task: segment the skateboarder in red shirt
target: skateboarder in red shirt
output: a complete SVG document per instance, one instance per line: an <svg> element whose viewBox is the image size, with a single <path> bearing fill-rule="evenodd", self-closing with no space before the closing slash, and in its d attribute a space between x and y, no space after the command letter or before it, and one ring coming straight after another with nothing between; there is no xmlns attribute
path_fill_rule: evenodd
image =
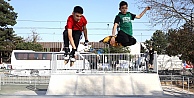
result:
<svg viewBox="0 0 194 98"><path fill-rule="evenodd" d="M75 50L76 52L79 44L79 42L82 34L82 30L83 31L85 39L85 40L84 44L87 45L89 41L88 42L87 30L86 26L87 22L86 18L83 15L83 8L79 6L75 6L73 11L72 15L69 16L67 20L67 25L66 23L65 29L63 33L64 47L65 54L64 55L64 59L66 60L75 61ZM69 45L69 41L72 47L72 51L70 53Z"/></svg>

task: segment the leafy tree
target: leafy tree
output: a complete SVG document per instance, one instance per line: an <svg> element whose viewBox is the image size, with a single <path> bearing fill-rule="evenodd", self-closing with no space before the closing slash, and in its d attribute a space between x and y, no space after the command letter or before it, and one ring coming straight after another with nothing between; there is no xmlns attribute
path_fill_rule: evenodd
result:
<svg viewBox="0 0 194 98"><path fill-rule="evenodd" d="M146 40L145 43L145 44L148 50L150 47L151 45L155 51L157 51L158 54L165 54L166 52L166 48L168 44L168 42L166 34L160 30L156 30L153 34L153 35L150 40Z"/></svg>
<svg viewBox="0 0 194 98"><path fill-rule="evenodd" d="M191 61L193 64L194 62L194 33L192 32L191 31L189 27L185 24L183 27L178 30L171 30L168 32L168 36L169 44L168 49L167 51L168 55L173 56L177 55L181 56L181 59Z"/></svg>
<svg viewBox="0 0 194 98"><path fill-rule="evenodd" d="M43 51L43 49L42 45L36 43L30 42L23 42L18 44L17 43L16 49L19 50L30 50L39 51Z"/></svg>
<svg viewBox="0 0 194 98"><path fill-rule="evenodd" d="M109 48L105 48L103 49L104 53L130 53L130 51L129 47L114 47L110 46Z"/></svg>
<svg viewBox="0 0 194 98"><path fill-rule="evenodd" d="M13 41L16 36L16 35L12 33L14 33L13 28L9 27L12 26L14 26L16 23L17 13L14 12L14 8L7 2L4 0L0 0L0 56L1 60L0 58L0 64L2 61L2 57L9 56L9 55L13 48L14 50L15 46L13 42Z"/></svg>
<svg viewBox="0 0 194 98"><path fill-rule="evenodd" d="M165 54L166 50L167 44L168 41L167 41L165 33L159 30L158 30L153 34L152 39L153 43L153 47L157 52L159 54Z"/></svg>
<svg viewBox="0 0 194 98"><path fill-rule="evenodd" d="M143 49L142 48L141 53L145 53L149 48L151 45L152 47L152 43L151 38L150 40L146 40L144 43L144 44L146 47L146 49L142 47Z"/></svg>
<svg viewBox="0 0 194 98"><path fill-rule="evenodd" d="M22 42L16 45L16 49L19 50L30 50L39 51L43 51L43 49L42 45L37 43L40 39L39 35L36 33L38 32L32 31L32 36L30 36L23 41L25 42Z"/></svg>
<svg viewBox="0 0 194 98"><path fill-rule="evenodd" d="M39 51L42 51L42 46L38 44L34 44L40 39L33 31L33 37L32 41L33 43L24 42L23 38L20 37L15 34L14 35L14 31L12 27L13 26L17 23L16 21L17 17L17 13L14 12L14 8L7 2L4 0L0 0L0 63L2 63L2 61L6 61L9 62L10 60L11 53L13 49L27 49ZM5 57L4 58L4 59L1 58ZM11 0L7 0L9 1Z"/></svg>
<svg viewBox="0 0 194 98"><path fill-rule="evenodd" d="M140 0L136 3L140 4L140 9L143 6L147 5L151 7L151 10L147 12L148 17L150 17L150 21L153 25L154 26L158 24L162 24L163 27L167 28L171 27L170 28L174 25L177 27L179 27L185 23L189 23L191 26L191 21L192 13L194 13L194 0Z"/></svg>

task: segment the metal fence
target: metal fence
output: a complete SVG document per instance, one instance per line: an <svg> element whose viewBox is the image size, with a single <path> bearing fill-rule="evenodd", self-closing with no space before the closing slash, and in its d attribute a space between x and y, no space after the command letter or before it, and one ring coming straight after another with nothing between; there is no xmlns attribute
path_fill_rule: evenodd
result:
<svg viewBox="0 0 194 98"><path fill-rule="evenodd" d="M118 53L112 54L114 53L108 54L86 54L76 53L76 63L75 61L72 67L70 67L71 62L69 61L66 65L64 64L63 55L58 53L59 54L54 54L52 55L52 59L51 72L54 73L62 73L69 72L66 70L76 70L79 72L101 72L129 72L127 73L134 72L140 72L147 73L148 71L148 63L144 54L138 54L132 55L128 53ZM157 59L154 59L153 69L152 72L158 72L157 63ZM157 54L155 54L155 57L157 57Z"/></svg>
<svg viewBox="0 0 194 98"><path fill-rule="evenodd" d="M28 84L34 85L38 85L36 84L41 85L48 85L48 84L50 80L50 76L41 76L36 75L32 76L1 76L1 85L30 85Z"/></svg>
<svg viewBox="0 0 194 98"><path fill-rule="evenodd" d="M193 88L189 85L194 85L193 83L194 77L186 76L178 75L174 75L170 74L172 75L159 75L161 84L164 90L169 90L169 92L173 94L179 92L179 93L183 93L187 94L189 93L191 88Z"/></svg>
<svg viewBox="0 0 194 98"><path fill-rule="evenodd" d="M184 94L188 94L190 93L191 85L193 86L194 85L193 83L194 77L183 76L179 75L159 75L161 84L164 91L167 91L173 94L177 93L177 92L181 93L180 92ZM28 76L9 76L1 75L0 78L0 89L1 91L1 86L4 85L34 85L35 89L37 85L48 85L50 80L50 76L40 76L36 75Z"/></svg>

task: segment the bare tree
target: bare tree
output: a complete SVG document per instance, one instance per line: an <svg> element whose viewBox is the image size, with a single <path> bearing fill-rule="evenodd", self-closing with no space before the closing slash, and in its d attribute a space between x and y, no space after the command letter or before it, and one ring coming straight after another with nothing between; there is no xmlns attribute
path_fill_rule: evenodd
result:
<svg viewBox="0 0 194 98"><path fill-rule="evenodd" d="M39 35L35 30L32 30L32 35L27 37L25 40L27 42L31 42L35 43L41 40L42 40Z"/></svg>
<svg viewBox="0 0 194 98"><path fill-rule="evenodd" d="M136 3L140 4L139 8L146 6L150 6L151 8L151 10L147 12L148 17L150 18L150 23L151 21L152 26L161 25L166 29L171 28L173 26L179 27L185 23L189 23L190 25L192 24L191 19L192 21L192 13L194 13L194 0L140 0Z"/></svg>

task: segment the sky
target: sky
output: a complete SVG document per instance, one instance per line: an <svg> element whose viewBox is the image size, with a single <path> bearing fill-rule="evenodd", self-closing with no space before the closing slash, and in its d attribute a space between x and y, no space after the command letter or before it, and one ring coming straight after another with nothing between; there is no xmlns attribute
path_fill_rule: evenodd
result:
<svg viewBox="0 0 194 98"><path fill-rule="evenodd" d="M36 32L39 36L42 39L38 42L62 42L63 40L62 33L64 30L68 16L72 14L73 8L78 5L82 7L83 7L84 11L83 15L85 16L88 22L87 26L88 32L88 37L90 42L97 42L104 38L105 37L112 34L112 30L113 24L115 17L119 12L119 4L121 0L13 0L9 1L10 5L14 7L14 12L18 13L17 24L13 27L16 34L19 36L26 38L30 36L32 36L32 31ZM140 19L136 19L132 21L133 25L133 34L134 36L137 40L139 42L145 41L146 39L150 39L156 28L151 27L149 21L149 16L148 18L145 13L145 15ZM141 13L144 9L138 9L137 3L137 0L123 0L128 2L128 11L132 13L137 15ZM85 40L83 36L81 41L83 42Z"/></svg>

